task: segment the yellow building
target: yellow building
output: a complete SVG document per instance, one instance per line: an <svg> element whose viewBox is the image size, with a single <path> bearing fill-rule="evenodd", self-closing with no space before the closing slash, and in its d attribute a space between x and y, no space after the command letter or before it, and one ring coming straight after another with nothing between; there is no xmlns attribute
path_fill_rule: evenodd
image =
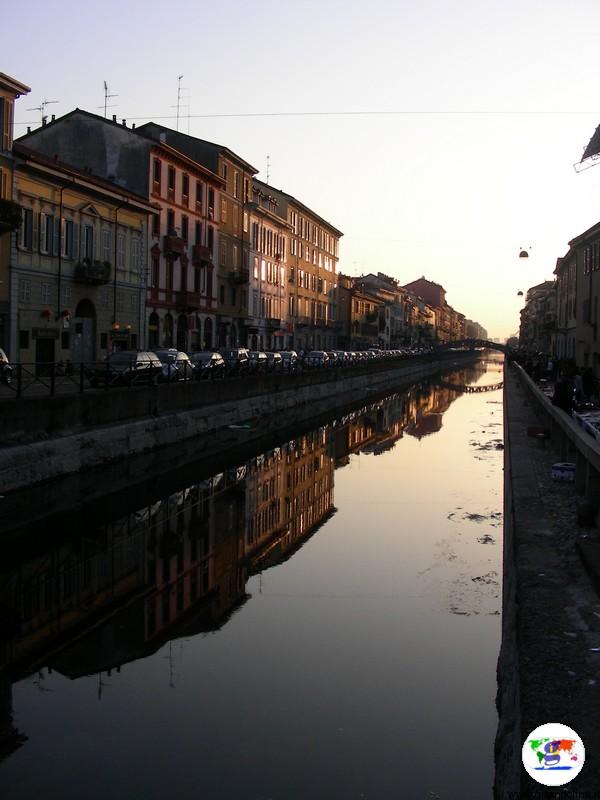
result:
<svg viewBox="0 0 600 800"><path fill-rule="evenodd" d="M0 348L9 351L9 266L12 231L17 228L20 220L20 211L13 201L13 160L12 151L14 116L14 100L24 94L29 93L30 88L4 73L0 73Z"/></svg>
<svg viewBox="0 0 600 800"><path fill-rule="evenodd" d="M15 144L14 196L22 210L22 223L15 236L10 268L10 359L34 366L38 374L45 371L44 363L60 362L77 364L97 361L113 349L137 349L142 339L148 246L148 217L155 209L148 201L111 183L64 165L19 144Z"/></svg>

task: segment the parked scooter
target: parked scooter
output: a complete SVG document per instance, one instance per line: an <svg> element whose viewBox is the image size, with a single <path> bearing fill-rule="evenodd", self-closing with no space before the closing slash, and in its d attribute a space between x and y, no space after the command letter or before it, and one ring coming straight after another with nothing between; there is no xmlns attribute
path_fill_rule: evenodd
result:
<svg viewBox="0 0 600 800"><path fill-rule="evenodd" d="M12 368L6 355L4 351L0 348L0 381L1 381L8 385L12 382Z"/></svg>

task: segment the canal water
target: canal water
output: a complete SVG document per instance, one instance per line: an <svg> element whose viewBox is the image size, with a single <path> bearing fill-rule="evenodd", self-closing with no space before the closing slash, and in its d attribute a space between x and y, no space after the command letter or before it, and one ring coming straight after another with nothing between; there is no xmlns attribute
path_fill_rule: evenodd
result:
<svg viewBox="0 0 600 800"><path fill-rule="evenodd" d="M503 380L501 359L483 360L381 399L216 473L210 464L195 467L176 490L161 491L161 476L154 476L143 503L113 513L110 498L91 515L84 510L17 534L1 571L0 794L4 800L39 798L226 800L484 799L492 796L496 677L501 612L502 390L471 391Z"/></svg>

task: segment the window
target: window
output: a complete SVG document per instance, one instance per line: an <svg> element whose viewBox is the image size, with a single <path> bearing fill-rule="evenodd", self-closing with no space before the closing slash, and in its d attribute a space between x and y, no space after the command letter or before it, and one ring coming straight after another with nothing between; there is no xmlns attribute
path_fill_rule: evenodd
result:
<svg viewBox="0 0 600 800"><path fill-rule="evenodd" d="M151 253L151 287L155 288L158 287L159 277L159 253Z"/></svg>
<svg viewBox="0 0 600 800"><path fill-rule="evenodd" d="M235 287L231 287L231 305L234 306L236 302L236 291Z"/></svg>
<svg viewBox="0 0 600 800"><path fill-rule="evenodd" d="M225 289L224 285L220 285L220 293L219 291L220 301L221 305L224 305L225 301Z"/></svg>
<svg viewBox="0 0 600 800"><path fill-rule="evenodd" d="M189 197L189 176L185 173L182 177L182 204L188 207Z"/></svg>
<svg viewBox="0 0 600 800"><path fill-rule="evenodd" d="M41 300L42 304L49 304L51 301L51 297L50 284L45 282L41 283Z"/></svg>
<svg viewBox="0 0 600 800"><path fill-rule="evenodd" d="M19 330L19 349L28 349L30 345L29 344L29 331L25 330Z"/></svg>
<svg viewBox="0 0 600 800"><path fill-rule="evenodd" d="M118 269L125 269L125 260L126 238L124 232L119 232L117 238L117 263L116 265Z"/></svg>
<svg viewBox="0 0 600 800"><path fill-rule="evenodd" d="M100 338L100 348L104 350L106 350L108 345L108 334L106 333L101 333Z"/></svg>
<svg viewBox="0 0 600 800"><path fill-rule="evenodd" d="M62 298L62 304L63 308L69 308L71 304L72 292L71 286L67 285L63 286L62 293L63 297Z"/></svg>
<svg viewBox="0 0 600 800"><path fill-rule="evenodd" d="M40 215L40 252L44 254L53 255L54 222L54 218L42 212Z"/></svg>
<svg viewBox="0 0 600 800"><path fill-rule="evenodd" d="M74 225L71 220L61 219L61 256L68 258L72 258L74 253Z"/></svg>
<svg viewBox="0 0 600 800"><path fill-rule="evenodd" d="M4 199L8 199L8 177L7 172L0 168L0 198Z"/></svg>
<svg viewBox="0 0 600 800"><path fill-rule="evenodd" d="M20 246L26 249L32 250L33 236L33 211L30 209L24 209L22 217L22 222L20 232Z"/></svg>
<svg viewBox="0 0 600 800"><path fill-rule="evenodd" d="M182 236L183 240L187 243L189 234L189 218L183 214L181 221L181 228Z"/></svg>
<svg viewBox="0 0 600 800"><path fill-rule="evenodd" d="M140 245L140 241L138 237L134 235L131 240L131 259L130 266L133 271L137 273L140 271L140 254L141 250Z"/></svg>
<svg viewBox="0 0 600 800"><path fill-rule="evenodd" d="M215 196L214 189L209 187L208 192L208 205L207 214L209 219L214 219L214 206Z"/></svg>
<svg viewBox="0 0 600 800"><path fill-rule="evenodd" d="M62 331L61 334L61 349L66 350L70 349L70 335L69 331Z"/></svg>
<svg viewBox="0 0 600 800"><path fill-rule="evenodd" d="M195 225L195 244L197 245L201 245L202 243L202 225L200 222L196 222Z"/></svg>
<svg viewBox="0 0 600 800"><path fill-rule="evenodd" d="M153 164L153 191L160 194L161 186L161 161L158 159L154 159Z"/></svg>
<svg viewBox="0 0 600 800"><path fill-rule="evenodd" d="M247 233L249 229L249 216L247 212L243 212L243 230L246 234Z"/></svg>
<svg viewBox="0 0 600 800"><path fill-rule="evenodd" d="M27 303L31 302L31 281L22 279L19 282L19 298L20 302Z"/></svg>
<svg viewBox="0 0 600 800"><path fill-rule="evenodd" d="M207 229L207 245L212 252L212 250L214 242L214 229L212 226L208 226Z"/></svg>
<svg viewBox="0 0 600 800"><path fill-rule="evenodd" d="M133 292L130 296L130 308L134 311L137 307L137 295Z"/></svg>
<svg viewBox="0 0 600 800"><path fill-rule="evenodd" d="M172 291L173 287L174 263L171 259L167 261L166 278L166 288L168 291Z"/></svg>
<svg viewBox="0 0 600 800"><path fill-rule="evenodd" d="M152 214L152 236L157 239L160 235L160 214Z"/></svg>
<svg viewBox="0 0 600 800"><path fill-rule="evenodd" d="M227 183L228 171L228 165L224 162L223 161L221 172L223 178Z"/></svg>
<svg viewBox="0 0 600 800"><path fill-rule="evenodd" d="M233 245L232 254L232 262L234 267L238 267L238 249L237 245Z"/></svg>
<svg viewBox="0 0 600 800"><path fill-rule="evenodd" d="M168 166L168 178L167 187L169 195L173 196L175 192L176 172L174 166Z"/></svg>
<svg viewBox="0 0 600 800"><path fill-rule="evenodd" d="M111 259L111 232L108 230L102 230L102 260L108 263Z"/></svg>
<svg viewBox="0 0 600 800"><path fill-rule="evenodd" d="M233 193L235 198L239 198L239 178L240 180L239 172L235 171L234 172L234 180Z"/></svg>
<svg viewBox="0 0 600 800"><path fill-rule="evenodd" d="M94 255L94 230L93 226L89 225L84 225L83 230L83 256L86 258L93 259Z"/></svg>
<svg viewBox="0 0 600 800"><path fill-rule="evenodd" d="M226 223L227 219L227 202L225 198L221 198L221 221Z"/></svg>
<svg viewBox="0 0 600 800"><path fill-rule="evenodd" d="M196 181L196 205L198 210L201 210L202 205L203 201L203 185L201 181Z"/></svg>
<svg viewBox="0 0 600 800"><path fill-rule="evenodd" d="M175 215L173 210L169 209L167 212L167 234L170 236L176 236L175 221Z"/></svg>

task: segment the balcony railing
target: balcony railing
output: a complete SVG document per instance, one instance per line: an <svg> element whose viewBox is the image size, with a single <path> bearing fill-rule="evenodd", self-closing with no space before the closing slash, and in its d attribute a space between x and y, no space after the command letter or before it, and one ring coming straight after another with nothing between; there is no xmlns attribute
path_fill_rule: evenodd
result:
<svg viewBox="0 0 600 800"><path fill-rule="evenodd" d="M165 256L168 258L176 259L185 253L186 245L182 237L165 235L163 242L163 248Z"/></svg>
<svg viewBox="0 0 600 800"><path fill-rule="evenodd" d="M177 311L182 313L196 311L200 309L200 297L199 293L184 291L175 292L175 302Z"/></svg>
<svg viewBox="0 0 600 800"><path fill-rule="evenodd" d="M79 283L99 285L108 283L110 279L111 265L108 261L91 260L86 258L79 262L75 266L74 281Z"/></svg>
<svg viewBox="0 0 600 800"><path fill-rule="evenodd" d="M195 263L203 261L212 261L212 252L210 248L203 245L196 244L192 246L192 261Z"/></svg>
<svg viewBox="0 0 600 800"><path fill-rule="evenodd" d="M249 278L249 270L245 268L241 268L239 269L231 270L229 273L229 280L233 283L237 283L239 284L248 282Z"/></svg>

